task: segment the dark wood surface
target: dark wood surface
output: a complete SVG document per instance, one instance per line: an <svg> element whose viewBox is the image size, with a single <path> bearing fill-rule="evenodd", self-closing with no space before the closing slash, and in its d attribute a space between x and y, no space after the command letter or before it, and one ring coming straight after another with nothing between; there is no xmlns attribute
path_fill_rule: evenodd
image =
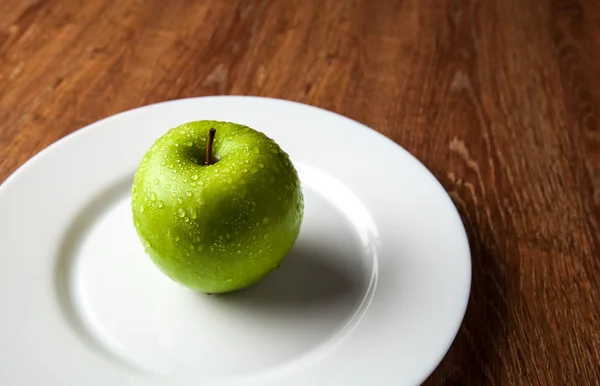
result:
<svg viewBox="0 0 600 386"><path fill-rule="evenodd" d="M427 165L450 193L468 230L473 256L473 285L467 316L451 349L427 385L529 384L550 385L597 385L600 377L600 79L600 3L589 0L385 0L205 1L1 0L0 5L0 183L35 153L67 134L101 118L142 105L176 98L221 94L248 94L290 99L330 109L364 123L395 140Z"/></svg>

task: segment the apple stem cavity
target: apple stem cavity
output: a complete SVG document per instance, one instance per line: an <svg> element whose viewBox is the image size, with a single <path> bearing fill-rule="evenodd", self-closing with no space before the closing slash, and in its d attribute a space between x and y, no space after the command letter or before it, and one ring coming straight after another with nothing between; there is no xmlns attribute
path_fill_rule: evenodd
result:
<svg viewBox="0 0 600 386"><path fill-rule="evenodd" d="M216 129L212 128L209 130L206 151L205 160L204 165L209 165L213 164L212 159L212 147L216 131Z"/></svg>

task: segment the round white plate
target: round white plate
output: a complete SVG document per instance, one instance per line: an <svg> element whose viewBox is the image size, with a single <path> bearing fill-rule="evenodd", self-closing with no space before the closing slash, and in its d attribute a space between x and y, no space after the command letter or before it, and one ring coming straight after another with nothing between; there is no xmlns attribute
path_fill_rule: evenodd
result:
<svg viewBox="0 0 600 386"><path fill-rule="evenodd" d="M286 101L252 97L205 97L167 102L128 111L93 124L53 144L25 164L0 187L0 385L62 385L115 386L126 385L259 385L263 386L410 385L420 384L436 367L453 341L465 312L470 289L471 267L467 237L460 219L447 193L421 163L392 141L354 121L314 107ZM288 153L300 173L305 199L305 217L297 243L280 268L251 289L229 295L207 296L179 286L160 273L145 254L132 225L128 194L136 166L150 145L171 127L200 118L239 122L266 133Z"/></svg>

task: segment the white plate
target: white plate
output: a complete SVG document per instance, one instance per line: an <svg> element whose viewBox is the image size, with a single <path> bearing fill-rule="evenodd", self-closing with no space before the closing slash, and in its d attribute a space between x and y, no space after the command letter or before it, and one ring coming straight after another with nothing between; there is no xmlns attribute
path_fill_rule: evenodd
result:
<svg viewBox="0 0 600 386"><path fill-rule="evenodd" d="M25 164L0 186L0 385L115 385L262 385L266 386L411 385L420 383L434 370L453 341L465 312L470 289L471 267L467 238L459 216L447 194L425 167L394 142L354 121L311 106L279 100L250 97L205 97L157 104L125 112L93 124L53 144ZM168 129L184 122L201 119L231 120L266 132L289 154L300 174L305 196L305 216L298 242L280 268L250 290L225 296L209 296L195 293L170 282L145 255L132 225L128 194L135 167L151 144Z"/></svg>

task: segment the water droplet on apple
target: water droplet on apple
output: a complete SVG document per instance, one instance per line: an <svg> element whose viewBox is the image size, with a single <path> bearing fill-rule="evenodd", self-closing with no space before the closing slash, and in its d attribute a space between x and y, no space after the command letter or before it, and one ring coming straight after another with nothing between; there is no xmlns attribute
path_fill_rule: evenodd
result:
<svg viewBox="0 0 600 386"><path fill-rule="evenodd" d="M161 181L157 178L155 178L154 183L156 185L158 185L160 182Z"/></svg>
<svg viewBox="0 0 600 386"><path fill-rule="evenodd" d="M259 255L261 253L263 253L263 249L259 249L258 251Z"/></svg>
<svg viewBox="0 0 600 386"><path fill-rule="evenodd" d="M140 212L143 213L144 213L144 211L145 209L143 204L141 204L140 207Z"/></svg>
<svg viewBox="0 0 600 386"><path fill-rule="evenodd" d="M186 146L190 147L194 144L190 141L188 141L187 143L186 141Z"/></svg>
<svg viewBox="0 0 600 386"><path fill-rule="evenodd" d="M179 242L180 238L181 237L177 236L175 238L175 242Z"/></svg>
<svg viewBox="0 0 600 386"><path fill-rule="evenodd" d="M184 217L184 220L186 223L190 221L188 217Z"/></svg>
<svg viewBox="0 0 600 386"><path fill-rule="evenodd" d="M225 281L228 283L232 282L232 279L231 278L227 278Z"/></svg>
<svg viewBox="0 0 600 386"><path fill-rule="evenodd" d="M152 192L150 196L151 201L156 201L157 197L156 193L154 192Z"/></svg>
<svg viewBox="0 0 600 386"><path fill-rule="evenodd" d="M204 246L202 245L198 245L196 248L197 251L200 252L204 249Z"/></svg>
<svg viewBox="0 0 600 386"><path fill-rule="evenodd" d="M184 182L187 183L188 181L187 177L186 179L185 177Z"/></svg>
<svg viewBox="0 0 600 386"><path fill-rule="evenodd" d="M236 252L237 254L241 254L241 250L237 250Z"/></svg>
<svg viewBox="0 0 600 386"><path fill-rule="evenodd" d="M135 221L135 226L138 227L140 226L140 221L138 220Z"/></svg>
<svg viewBox="0 0 600 386"><path fill-rule="evenodd" d="M263 223L264 224L270 223L269 222L269 220L266 216L265 219L264 217L262 221Z"/></svg>
<svg viewBox="0 0 600 386"><path fill-rule="evenodd" d="M176 177L174 174L171 178L172 182L173 181L177 178Z"/></svg>
<svg viewBox="0 0 600 386"><path fill-rule="evenodd" d="M179 203L179 204L183 204L183 199L180 197L178 197L177 200Z"/></svg>
<svg viewBox="0 0 600 386"><path fill-rule="evenodd" d="M259 148L258 147L254 147L253 149L254 153L259 154L260 152Z"/></svg>
<svg viewBox="0 0 600 386"><path fill-rule="evenodd" d="M254 168L251 169L251 173L254 174L258 171L258 169L254 167Z"/></svg>
<svg viewBox="0 0 600 386"><path fill-rule="evenodd" d="M178 210L178 214L180 218L186 217L185 216L186 214L184 209L183 208L179 208Z"/></svg>
<svg viewBox="0 0 600 386"><path fill-rule="evenodd" d="M158 201L157 206L159 209L163 208L163 204L164 205L162 201Z"/></svg>
<svg viewBox="0 0 600 386"><path fill-rule="evenodd" d="M239 248L240 246L241 248L241 244L239 242L236 246Z"/></svg>
<svg viewBox="0 0 600 386"><path fill-rule="evenodd" d="M172 185L170 184L166 184L166 188L169 189L171 189Z"/></svg>
<svg viewBox="0 0 600 386"><path fill-rule="evenodd" d="M262 168L264 168L264 164L263 163L259 163L259 167Z"/></svg>
<svg viewBox="0 0 600 386"><path fill-rule="evenodd" d="M204 183L203 181L199 181L198 183L201 187L202 185L203 187Z"/></svg>
<svg viewBox="0 0 600 386"><path fill-rule="evenodd" d="M189 198L190 197L194 194L190 191L187 191L186 194Z"/></svg>
<svg viewBox="0 0 600 386"><path fill-rule="evenodd" d="M263 235L265 236L262 238L266 240L269 236L268 232L267 234Z"/></svg>
<svg viewBox="0 0 600 386"><path fill-rule="evenodd" d="M191 211L190 209L191 218L193 219L197 219L197 214L195 210L193 208Z"/></svg>
<svg viewBox="0 0 600 386"><path fill-rule="evenodd" d="M199 178L197 174L195 174L190 178L195 181L199 179L197 178Z"/></svg>

